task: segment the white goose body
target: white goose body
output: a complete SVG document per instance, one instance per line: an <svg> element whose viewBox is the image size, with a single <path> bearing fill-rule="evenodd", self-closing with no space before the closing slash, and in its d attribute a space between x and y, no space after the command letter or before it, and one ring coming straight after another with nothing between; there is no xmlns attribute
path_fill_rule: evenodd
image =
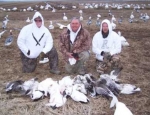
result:
<svg viewBox="0 0 150 115"><path fill-rule="evenodd" d="M55 82L51 79L53 78L46 78L46 79L40 82L38 86L38 90L43 91L44 91L44 95L47 96L48 96L48 87L54 83Z"/></svg>
<svg viewBox="0 0 150 115"><path fill-rule="evenodd" d="M134 94L132 93L140 92L142 90L134 85L128 84L120 84L121 88L120 86L121 92L119 93L124 94Z"/></svg>
<svg viewBox="0 0 150 115"><path fill-rule="evenodd" d="M133 115L131 111L129 110L125 104L121 102L117 102L116 105L116 109L114 115Z"/></svg>
<svg viewBox="0 0 150 115"><path fill-rule="evenodd" d="M49 103L45 105L51 107L54 109L62 106L66 103L67 100L66 97L61 94L59 88L60 87L58 83L56 81L54 84L48 87L48 91L50 95Z"/></svg>
<svg viewBox="0 0 150 115"><path fill-rule="evenodd" d="M71 86L73 87L69 87L65 90L66 94L70 96L74 101L87 103L88 101L89 103L89 100L86 95L76 90L75 87Z"/></svg>

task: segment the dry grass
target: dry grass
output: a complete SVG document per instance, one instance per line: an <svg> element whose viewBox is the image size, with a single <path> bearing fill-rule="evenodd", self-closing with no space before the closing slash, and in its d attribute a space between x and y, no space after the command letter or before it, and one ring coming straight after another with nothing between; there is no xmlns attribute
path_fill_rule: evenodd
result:
<svg viewBox="0 0 150 115"><path fill-rule="evenodd" d="M16 43L19 32L14 30L13 34L15 39L11 45L7 47L4 46L4 42L6 38L9 34L7 31L0 40L0 75L0 115L22 115L20 114L28 115L63 115L61 114L68 115L113 115L115 108L109 110L109 105L111 100L107 100L103 97L99 97L96 99L90 98L90 104L84 104L75 102L70 99L68 99L67 103L63 107L53 110L45 106L46 103L48 103L48 99L46 98L37 102L33 102L27 97L23 97L19 94L11 93L13 94L6 94L4 89L5 85L8 81L11 81L20 79L25 80L29 79L33 77L38 77L40 81L48 77L51 77L56 80L61 78L66 75L64 67L64 63L62 60L62 56L59 50L58 43L59 41L58 36L61 31L56 25L55 22L60 22L66 24L70 22L64 23L66 22L61 21L62 17L64 11L59 11L54 14L49 11L41 11L45 19L45 25L47 28L49 24L49 20L53 20L55 28L54 30L50 30L53 36L54 40L55 47L57 48L59 55L59 67L62 72L62 75L54 75L49 72L49 67L47 63L42 65L38 64L36 69L34 73L25 74L21 72L21 63L20 59L19 50ZM123 24L119 25L117 23L117 28L115 31L121 30L122 34L127 40L130 44L130 47L123 48L121 55L122 62L124 66L124 68L120 76L121 82L134 84L142 89L142 92L136 94L130 95L119 95L119 100L125 103L134 114L135 115L150 115L150 76L149 78L150 72L150 55L149 51L150 47L150 27L149 29L150 21L146 23L140 21L137 23L133 23L131 24L127 22L127 18L128 18L132 10L112 10L113 14L117 17L123 14L124 20ZM17 12L0 12L0 21L8 13L10 21L8 24L8 30L14 27L21 28L26 25L25 21L29 15L30 19L33 16L34 12L27 12L23 13ZM91 15L93 18L93 22L91 26L87 28L86 20L82 22L84 27L88 29L91 34L91 40L95 33L100 29L95 26L95 21L97 13L100 13L102 16L101 20L106 18L111 19L108 16L108 10L83 10L84 14L84 19L86 19ZM95 60L92 52L90 59L88 63L88 71L92 73L94 76L99 77L95 70ZM65 11L70 20L72 16L78 16L79 9L70 11L69 10ZM146 12L150 15L150 10L142 10L142 12ZM136 18L140 14L134 13ZM10 7L14 5L9 4L8 6ZM29 4L24 5L28 6Z"/></svg>

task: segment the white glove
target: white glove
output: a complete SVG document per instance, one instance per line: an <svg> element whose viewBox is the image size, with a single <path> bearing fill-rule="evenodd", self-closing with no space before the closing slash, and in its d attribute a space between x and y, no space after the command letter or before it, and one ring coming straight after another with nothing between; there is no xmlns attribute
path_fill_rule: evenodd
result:
<svg viewBox="0 0 150 115"><path fill-rule="evenodd" d="M74 58L69 58L69 61L70 65L74 65L76 63L76 59Z"/></svg>

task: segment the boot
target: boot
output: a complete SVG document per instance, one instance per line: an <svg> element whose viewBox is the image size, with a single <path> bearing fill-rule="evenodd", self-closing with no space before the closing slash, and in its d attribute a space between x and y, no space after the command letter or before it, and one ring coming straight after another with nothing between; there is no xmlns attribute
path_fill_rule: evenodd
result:
<svg viewBox="0 0 150 115"><path fill-rule="evenodd" d="M86 68L84 62L80 61L79 60L78 67L78 74L83 75L84 75L88 72L86 72Z"/></svg>

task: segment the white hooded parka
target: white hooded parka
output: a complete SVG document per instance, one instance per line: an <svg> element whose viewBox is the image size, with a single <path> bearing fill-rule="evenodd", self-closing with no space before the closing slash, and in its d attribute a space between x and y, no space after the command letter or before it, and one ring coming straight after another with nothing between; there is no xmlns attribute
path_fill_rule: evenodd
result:
<svg viewBox="0 0 150 115"><path fill-rule="evenodd" d="M112 31L112 27L109 20L105 19L106 20L103 20L101 24L100 31L95 34L92 41L92 49L93 51L96 55L96 59L101 60L99 61L103 61L103 56L101 54L102 51L106 52L110 52L111 55L117 54L121 52L121 42L119 38L119 36L116 32ZM103 38L102 33L102 25L104 22L108 24L109 32L108 36L105 38Z"/></svg>
<svg viewBox="0 0 150 115"><path fill-rule="evenodd" d="M33 22L30 24L22 28L22 29L18 37L17 42L19 48L24 54L26 56L29 58L37 58L41 52L44 52L45 54L51 50L53 46L53 40L51 34L48 29L44 26L44 20L42 16L39 12L36 12L34 16L33 15ZM42 19L42 24L40 28L38 28L35 21L34 20L35 18L39 17ZM30 50L30 55L27 55L28 50Z"/></svg>

